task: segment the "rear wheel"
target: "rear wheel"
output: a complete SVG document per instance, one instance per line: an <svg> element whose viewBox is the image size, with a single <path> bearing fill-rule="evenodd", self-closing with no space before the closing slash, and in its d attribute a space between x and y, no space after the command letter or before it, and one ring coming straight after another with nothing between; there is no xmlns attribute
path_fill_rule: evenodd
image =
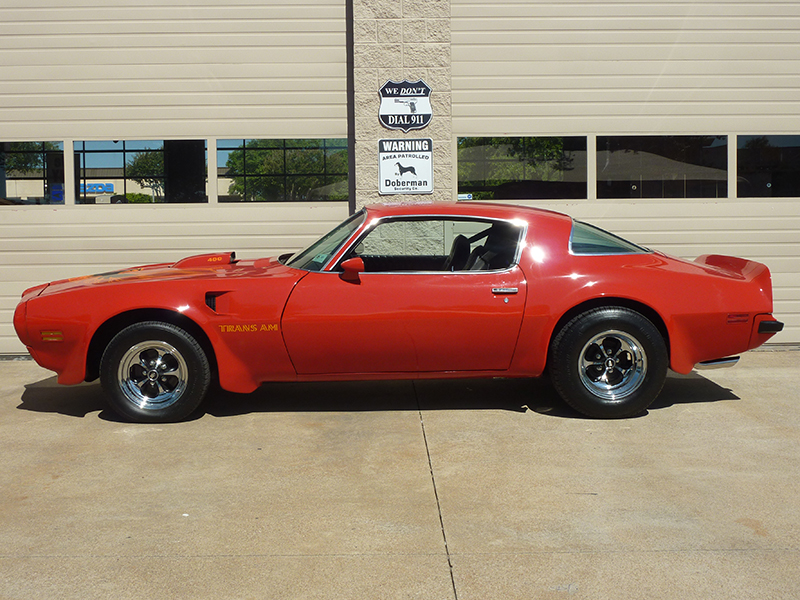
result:
<svg viewBox="0 0 800 600"><path fill-rule="evenodd" d="M635 415L644 411L659 394L665 381L668 365L668 354L664 340L657 328L646 317L632 310L619 307L603 307L588 311L572 319L554 338L551 349L549 370L556 390L569 405L584 414L598 418L621 418Z"/></svg>
<svg viewBox="0 0 800 600"><path fill-rule="evenodd" d="M113 410L128 420L139 422L170 422L185 419L198 407L207 392L211 379L211 371L207 357L198 343L191 335L179 327L164 322L144 322L129 326L114 337L104 352L101 362L101 383Z"/></svg>

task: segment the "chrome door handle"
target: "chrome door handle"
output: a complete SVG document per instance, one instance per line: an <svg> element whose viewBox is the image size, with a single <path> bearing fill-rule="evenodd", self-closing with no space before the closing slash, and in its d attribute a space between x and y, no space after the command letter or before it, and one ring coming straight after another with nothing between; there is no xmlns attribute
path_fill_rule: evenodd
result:
<svg viewBox="0 0 800 600"><path fill-rule="evenodd" d="M496 288L492 288L492 294L503 295L518 294L518 287L498 287Z"/></svg>

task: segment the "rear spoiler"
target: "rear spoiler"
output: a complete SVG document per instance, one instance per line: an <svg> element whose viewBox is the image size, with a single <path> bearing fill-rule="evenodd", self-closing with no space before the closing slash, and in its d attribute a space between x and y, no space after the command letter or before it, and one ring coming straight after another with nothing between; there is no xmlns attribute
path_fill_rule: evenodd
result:
<svg viewBox="0 0 800 600"><path fill-rule="evenodd" d="M719 255L704 255L697 258L694 262L724 271L728 275L747 280L754 279L766 271L769 277L769 271L767 266L758 262L746 259L731 256Z"/></svg>

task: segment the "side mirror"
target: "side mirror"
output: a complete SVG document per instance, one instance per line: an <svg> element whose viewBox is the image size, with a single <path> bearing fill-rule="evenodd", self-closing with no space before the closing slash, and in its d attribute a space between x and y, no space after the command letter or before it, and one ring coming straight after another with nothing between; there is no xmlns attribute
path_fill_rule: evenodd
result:
<svg viewBox="0 0 800 600"><path fill-rule="evenodd" d="M354 257L343 261L340 265L343 270L340 276L343 280L350 282L356 282L360 281L359 274L365 271L365 265L363 259L360 257Z"/></svg>

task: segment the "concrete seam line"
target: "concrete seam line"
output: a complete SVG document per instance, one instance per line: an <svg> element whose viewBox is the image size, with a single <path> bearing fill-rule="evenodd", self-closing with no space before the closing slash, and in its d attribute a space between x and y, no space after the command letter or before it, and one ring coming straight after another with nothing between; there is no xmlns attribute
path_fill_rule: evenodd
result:
<svg viewBox="0 0 800 600"><path fill-rule="evenodd" d="M454 596L454 600L458 600L458 595L454 575L453 566L449 549L437 487L435 477L424 421L415 382L411 381L417 403L422 435L425 447L431 479L444 544L453 592Z"/></svg>

